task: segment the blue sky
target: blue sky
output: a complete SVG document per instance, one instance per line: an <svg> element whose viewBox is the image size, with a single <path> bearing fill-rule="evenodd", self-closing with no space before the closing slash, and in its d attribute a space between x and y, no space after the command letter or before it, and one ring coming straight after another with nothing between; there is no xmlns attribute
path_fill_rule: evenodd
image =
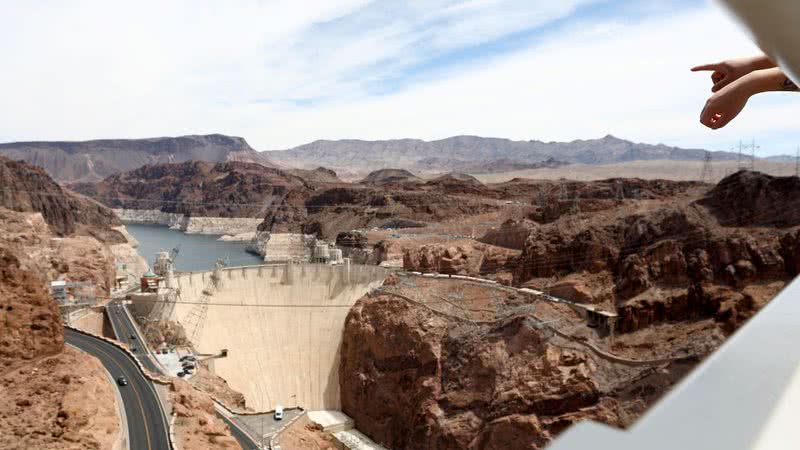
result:
<svg viewBox="0 0 800 450"><path fill-rule="evenodd" d="M5 106L0 114L0 140L69 139L158 136L216 132L243 136L258 150L282 149L319 139L441 138L459 134L561 141L614 135L634 141L727 150L740 139L758 139L762 154L794 153L800 95L772 94L753 99L745 112L724 130L708 131L697 122L711 84L706 75L689 73L689 66L758 51L745 34L715 3L699 1L519 0L438 0L416 1L325 0L291 1L266 0L218 2L43 2L0 5L0 49L4 56L0 93Z"/></svg>

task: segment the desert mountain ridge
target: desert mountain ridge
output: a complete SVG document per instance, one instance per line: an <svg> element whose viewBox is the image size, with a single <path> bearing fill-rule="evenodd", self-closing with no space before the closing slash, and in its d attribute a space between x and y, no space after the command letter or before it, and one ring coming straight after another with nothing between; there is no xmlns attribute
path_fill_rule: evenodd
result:
<svg viewBox="0 0 800 450"><path fill-rule="evenodd" d="M658 144L637 143L608 135L600 139L574 140L569 142L517 141L507 139L462 135L431 141L415 139L403 139L372 141L350 139L346 140L319 140L290 149L265 152L271 161L299 168L311 168L321 165L336 170L341 174L346 172L365 173L389 167L408 170L417 174L451 172L486 173L533 168L558 167L567 164L610 164L641 160L703 160L707 151L703 149L688 149ZM738 153L716 151L711 153L714 160L733 160L738 158Z"/></svg>
<svg viewBox="0 0 800 450"><path fill-rule="evenodd" d="M284 169L304 177L315 176L328 181L335 181L328 172L313 171L321 168L335 171L342 179L353 180L363 179L368 173L383 169L403 169L425 178L430 178L447 173L491 174L536 169L557 169L568 164L597 165L617 164L641 161L702 161L707 151L703 149L689 149L657 144L638 143L608 135L602 138L564 142L525 141L465 135L430 141L415 139L400 139L371 141L354 139L336 140L319 140L286 150L256 151L244 138L217 134L135 139L105 139L82 141L39 141L0 143L0 155L42 167L57 181L67 183L99 181L111 175L136 169L145 165L202 161L213 163L234 161L256 163L268 167ZM713 161L736 161L740 156L734 152L710 151ZM794 161L790 156L781 155L758 159L766 161Z"/></svg>
<svg viewBox="0 0 800 450"><path fill-rule="evenodd" d="M62 182L98 181L116 173L129 171L148 164L176 163L194 160L213 162L241 161L258 163L265 166L274 167L264 154L258 152L249 145L244 138L228 136L220 134L212 134L138 139L107 139L83 141L41 141L0 143L0 155L15 160L20 160L44 168L52 178Z"/></svg>

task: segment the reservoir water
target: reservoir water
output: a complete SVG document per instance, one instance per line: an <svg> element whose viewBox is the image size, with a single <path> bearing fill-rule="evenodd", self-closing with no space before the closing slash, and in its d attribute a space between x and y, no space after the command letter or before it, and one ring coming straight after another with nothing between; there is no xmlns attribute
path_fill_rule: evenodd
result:
<svg viewBox="0 0 800 450"><path fill-rule="evenodd" d="M159 225L126 224L126 229L139 241L138 253L145 258L152 267L157 252L161 250L170 250L179 245L179 253L175 263L176 271L202 271L212 269L217 259L227 258L227 266L237 266L263 264L263 258L246 252L246 242L229 242L217 240L219 236L213 235L188 234Z"/></svg>

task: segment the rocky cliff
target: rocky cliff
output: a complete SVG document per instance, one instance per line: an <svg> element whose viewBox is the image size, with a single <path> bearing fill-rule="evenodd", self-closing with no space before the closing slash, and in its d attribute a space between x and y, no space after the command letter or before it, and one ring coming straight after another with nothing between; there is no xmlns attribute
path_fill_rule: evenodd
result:
<svg viewBox="0 0 800 450"><path fill-rule="evenodd" d="M778 177L751 171L740 171L720 181L699 203L709 208L723 226L767 226L790 227L800 223L800 178L792 176Z"/></svg>
<svg viewBox="0 0 800 450"><path fill-rule="evenodd" d="M147 139L111 139L76 142L19 142L0 144L0 155L16 160L21 160L43 168L55 179L64 182L87 181L98 181L118 172L129 171L148 164L176 163L194 160L213 162L241 161L258 163L267 166L273 166L267 158L250 147L243 138L215 134L210 135L153 138Z"/></svg>
<svg viewBox="0 0 800 450"><path fill-rule="evenodd" d="M625 426L684 372L680 363L661 365L659 377L654 377L652 368L615 364L554 335L535 318L520 311L520 299L495 291L452 285L448 301L436 286L419 285L422 281L406 280L384 292L360 299L347 317L343 339L340 372L343 411L355 420L355 427L389 449L542 449L557 434L574 422L592 419L616 426ZM404 291L415 298L394 293Z"/></svg>
<svg viewBox="0 0 800 450"><path fill-rule="evenodd" d="M134 210L157 210L164 213L195 217L262 217L271 204L280 200L292 189L306 186L303 179L280 170L252 163L241 162L213 163L198 161L190 161L185 163L148 165L129 172L113 175L100 182L70 184L71 188L95 199L112 208Z"/></svg>
<svg viewBox="0 0 800 450"><path fill-rule="evenodd" d="M534 295L517 295L498 285L490 293L485 286L449 278L407 277L389 278L380 292L360 299L347 318L340 370L343 409L367 435L390 448L475 449L543 448L551 439L577 420L592 419L614 426L628 426L668 388L772 299L800 270L800 221L790 208L781 212L779 207L800 201L800 183L795 179L776 179L755 173L737 173L715 186L658 181L610 180L589 183L516 181L487 188L527 196L530 203L517 209L514 217L484 235L485 241L507 247L442 242L403 248L407 269L476 275L542 291L575 304L552 302ZM584 305L617 314L613 336L609 326L592 323ZM563 199L564 206L548 199Z"/></svg>
<svg viewBox="0 0 800 450"><path fill-rule="evenodd" d="M0 245L0 367L3 371L24 361L61 352L64 344L63 329L58 308L45 288L46 281L42 278L31 261L26 261L27 257L17 254L11 246Z"/></svg>
<svg viewBox="0 0 800 450"><path fill-rule="evenodd" d="M22 212L36 212L41 213L51 230L58 235L63 236L75 234L93 236L104 242L113 243L123 242L123 237L110 228L121 224L115 215L108 209L94 201L63 188L52 180L43 169L26 163L13 161L0 156L0 207Z"/></svg>
<svg viewBox="0 0 800 450"><path fill-rule="evenodd" d="M546 288L551 279L578 273L595 280L602 278L606 287L601 300L616 307L621 317L618 331L629 332L657 323L711 317L730 322L727 329L733 330L769 298L770 290L744 297L735 293L748 286L777 281L784 282L797 275L797 267L791 262L796 256L796 228L800 221L790 208L765 215L766 201L756 202L750 198L774 198L772 206L776 208L779 194L782 204L789 205L800 200L800 184L795 180L775 180L765 175L740 172L723 180L706 194L689 191L679 196L656 197L625 206L625 202L596 214L581 213L580 209L556 215L554 221L533 226L524 246L515 277L516 283ZM765 217L759 222L752 222L753 217ZM748 227L757 223L763 228Z"/></svg>

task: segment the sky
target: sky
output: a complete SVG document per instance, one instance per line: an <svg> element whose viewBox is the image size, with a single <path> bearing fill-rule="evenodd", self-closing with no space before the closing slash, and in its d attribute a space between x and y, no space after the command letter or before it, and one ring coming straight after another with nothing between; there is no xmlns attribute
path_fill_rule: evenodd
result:
<svg viewBox="0 0 800 450"><path fill-rule="evenodd" d="M800 143L796 118L800 116L800 94L772 93L754 97L739 118L723 129L712 131L699 124L699 114L712 86L708 75L689 72L690 66L758 52L748 35L715 2L698 0L462 0L314 0L212 1L79 1L0 2L0 141L124 138L220 133L244 137L257 150L285 149L319 139L369 139L417 138L429 140L464 134L524 140L561 141L596 138L609 134L635 141L716 150L731 150L741 139L758 141L760 155L793 154Z"/></svg>

